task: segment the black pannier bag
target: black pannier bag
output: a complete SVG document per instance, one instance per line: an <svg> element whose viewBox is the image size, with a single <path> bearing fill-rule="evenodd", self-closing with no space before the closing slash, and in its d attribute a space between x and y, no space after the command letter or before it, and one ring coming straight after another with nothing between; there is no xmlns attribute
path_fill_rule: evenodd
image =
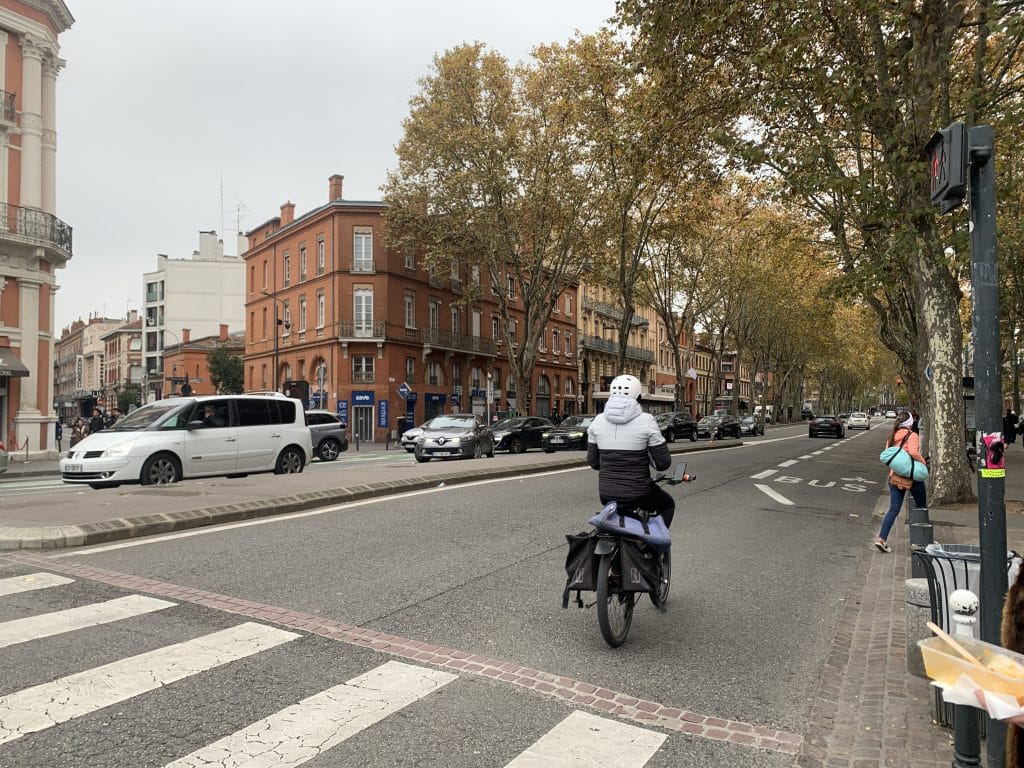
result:
<svg viewBox="0 0 1024 768"><path fill-rule="evenodd" d="M658 559L658 551L653 547L639 540L623 538L619 540L622 587L623 591L648 592L656 592L660 581Z"/></svg>
<svg viewBox="0 0 1024 768"><path fill-rule="evenodd" d="M596 532L590 531L566 536L569 548L565 564L567 576L566 586L563 593L563 608L568 608L569 594L571 590L577 590L577 601L580 591L594 591L596 587L596 579L598 559L594 552L597 539Z"/></svg>

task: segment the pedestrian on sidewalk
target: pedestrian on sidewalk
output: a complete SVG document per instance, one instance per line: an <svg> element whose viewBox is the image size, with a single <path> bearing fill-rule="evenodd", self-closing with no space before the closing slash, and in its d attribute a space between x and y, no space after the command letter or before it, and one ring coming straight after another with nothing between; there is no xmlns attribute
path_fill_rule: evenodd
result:
<svg viewBox="0 0 1024 768"><path fill-rule="evenodd" d="M102 412L98 407L93 407L92 416L88 423L89 434L94 434L100 431L104 428L104 418Z"/></svg>
<svg viewBox="0 0 1024 768"><path fill-rule="evenodd" d="M890 470L888 478L890 497L890 507L883 519L878 535L875 540L874 545L879 551L888 553L892 551L887 542L890 531L903 505L907 490L910 490L916 507L927 507L925 483L901 476ZM902 410L895 421L893 430L884 447L901 446L916 462L927 463L920 452L920 441L918 435L913 431L914 417L908 410Z"/></svg>
<svg viewBox="0 0 1024 768"><path fill-rule="evenodd" d="M59 419L55 424L55 440L57 444L58 453L62 453L63 425Z"/></svg>
<svg viewBox="0 0 1024 768"><path fill-rule="evenodd" d="M1003 420L1003 425L1004 443L1008 445L1015 442L1018 429L1018 417L1009 406Z"/></svg>

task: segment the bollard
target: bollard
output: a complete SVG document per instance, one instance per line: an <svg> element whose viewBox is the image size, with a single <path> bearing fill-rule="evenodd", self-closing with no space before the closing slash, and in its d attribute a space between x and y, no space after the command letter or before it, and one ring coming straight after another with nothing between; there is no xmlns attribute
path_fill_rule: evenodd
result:
<svg viewBox="0 0 1024 768"><path fill-rule="evenodd" d="M964 705L954 705L954 758L951 764L953 768L970 768L981 765L980 757L979 712L976 708ZM952 634L969 638L973 637L972 626L977 622L976 615L980 606L979 598L970 590L958 589L949 596L949 604L953 614L954 630Z"/></svg>
<svg viewBox="0 0 1024 768"><path fill-rule="evenodd" d="M905 643L907 672L920 678L927 679L921 652L917 644L919 640L932 636L926 625L931 619L930 597L927 578L911 578L905 580L906 599L905 618Z"/></svg>
<svg viewBox="0 0 1024 768"><path fill-rule="evenodd" d="M908 516L910 527L910 547L912 551L924 551L927 546L935 541L933 527L929 520L928 507L912 507ZM925 565L920 558L911 557L911 577L916 578L926 578Z"/></svg>

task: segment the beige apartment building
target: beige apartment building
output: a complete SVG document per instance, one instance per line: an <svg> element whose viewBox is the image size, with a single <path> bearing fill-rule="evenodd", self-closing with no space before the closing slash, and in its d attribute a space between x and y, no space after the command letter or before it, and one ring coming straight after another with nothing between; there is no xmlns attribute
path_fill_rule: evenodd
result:
<svg viewBox="0 0 1024 768"><path fill-rule="evenodd" d="M104 357L102 394L98 401L105 411L117 405L122 392L130 392L136 405L140 403L143 374L142 335L142 321L137 311L133 310L129 312L128 321L108 332L101 337L104 347Z"/></svg>

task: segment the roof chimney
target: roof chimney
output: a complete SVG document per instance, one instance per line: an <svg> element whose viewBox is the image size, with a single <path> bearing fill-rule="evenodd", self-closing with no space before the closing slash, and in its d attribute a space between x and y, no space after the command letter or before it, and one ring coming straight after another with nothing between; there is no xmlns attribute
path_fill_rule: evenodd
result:
<svg viewBox="0 0 1024 768"><path fill-rule="evenodd" d="M190 328L183 328L181 334L181 344L184 345L190 342Z"/></svg>
<svg viewBox="0 0 1024 768"><path fill-rule="evenodd" d="M219 340L226 341L228 337L228 324L223 324L223 323L219 325Z"/></svg>
<svg viewBox="0 0 1024 768"><path fill-rule="evenodd" d="M280 209L281 213L280 218L280 223L282 227L291 223L294 218L294 214L295 204L289 201L282 205Z"/></svg>
<svg viewBox="0 0 1024 768"><path fill-rule="evenodd" d="M340 200L342 199L343 189L343 183L344 175L335 174L329 177L329 202Z"/></svg>

